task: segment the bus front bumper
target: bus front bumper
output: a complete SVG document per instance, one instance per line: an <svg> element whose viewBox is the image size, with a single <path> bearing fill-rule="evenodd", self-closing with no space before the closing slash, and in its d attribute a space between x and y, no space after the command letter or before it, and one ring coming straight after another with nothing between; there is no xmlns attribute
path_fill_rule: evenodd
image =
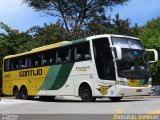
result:
<svg viewBox="0 0 160 120"><path fill-rule="evenodd" d="M149 95L149 93L151 90L151 85L150 85L146 87L132 87L128 86L116 85L116 89L115 96L127 96L142 95Z"/></svg>

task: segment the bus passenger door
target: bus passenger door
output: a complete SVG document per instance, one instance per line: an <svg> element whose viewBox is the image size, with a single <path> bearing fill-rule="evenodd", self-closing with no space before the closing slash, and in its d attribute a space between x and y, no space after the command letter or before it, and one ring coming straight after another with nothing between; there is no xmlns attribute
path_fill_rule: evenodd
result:
<svg viewBox="0 0 160 120"><path fill-rule="evenodd" d="M95 62L96 67L98 76L99 79L102 80L103 83L107 85L111 85L114 84L115 80L115 70L114 65L113 58L109 42L108 38L100 38L98 39L94 39L93 42L93 47Z"/></svg>

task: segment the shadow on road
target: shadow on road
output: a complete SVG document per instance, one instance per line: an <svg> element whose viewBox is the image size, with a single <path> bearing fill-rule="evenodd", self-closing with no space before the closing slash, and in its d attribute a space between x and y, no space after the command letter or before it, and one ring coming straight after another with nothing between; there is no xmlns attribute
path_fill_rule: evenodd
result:
<svg viewBox="0 0 160 120"><path fill-rule="evenodd" d="M143 98L123 98L121 101L117 102L112 102L110 99L106 98L101 98L103 99L98 98L97 100L93 102L88 102L91 103L121 103L130 102L145 101L152 101L152 99L145 98L141 97ZM52 98L46 99L42 99L35 97L37 98L32 98L31 100L31 98L28 100L32 101L47 102L59 102L60 103L61 102L66 103L64 102L69 103L87 103L85 102L84 102L80 99L70 99L66 98L68 99L61 97L63 98L59 98L51 99ZM12 99L16 99L13 97L1 97L3 98Z"/></svg>
<svg viewBox="0 0 160 120"><path fill-rule="evenodd" d="M115 103L130 102L145 101L152 101L148 99L122 99L121 101L117 102L113 102L110 100L106 98L107 99L97 99L97 100L93 102L88 102L91 103ZM81 100L65 99L54 99L50 100L52 99L48 100L46 98L46 100L38 98L34 98L36 99L31 99L33 100L43 102L59 102L74 103L87 103L85 102L84 102Z"/></svg>

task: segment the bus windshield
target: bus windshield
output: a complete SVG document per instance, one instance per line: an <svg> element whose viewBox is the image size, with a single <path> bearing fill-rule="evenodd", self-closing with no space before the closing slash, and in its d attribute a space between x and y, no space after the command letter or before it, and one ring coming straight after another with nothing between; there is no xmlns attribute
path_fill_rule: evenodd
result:
<svg viewBox="0 0 160 120"><path fill-rule="evenodd" d="M141 40L128 38L118 37L112 37L112 41L113 45L120 46L122 47L120 48L126 48L137 49L141 49L142 50L143 49L144 51L144 48L140 41Z"/></svg>
<svg viewBox="0 0 160 120"><path fill-rule="evenodd" d="M150 76L149 70L148 67L148 63L146 55L144 48L141 43L137 40L128 39L128 42L126 38L124 38L124 40L116 38L117 39L112 39L113 44L116 45L118 44L122 49L122 60L119 60L115 63L117 63L118 76L130 79L142 79L149 78Z"/></svg>

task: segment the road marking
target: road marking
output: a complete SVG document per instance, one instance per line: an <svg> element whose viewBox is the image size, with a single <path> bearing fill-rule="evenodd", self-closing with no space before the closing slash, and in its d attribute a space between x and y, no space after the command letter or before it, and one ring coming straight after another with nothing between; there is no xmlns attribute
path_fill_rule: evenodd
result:
<svg viewBox="0 0 160 120"><path fill-rule="evenodd" d="M152 111L149 113L147 114L160 114L160 109L154 111Z"/></svg>
<svg viewBox="0 0 160 120"><path fill-rule="evenodd" d="M116 107L115 114L113 114L113 116L112 120L115 120L117 116L115 115L119 115L123 113L124 111L122 107Z"/></svg>
<svg viewBox="0 0 160 120"><path fill-rule="evenodd" d="M117 108L116 109L116 113L114 114L122 114L123 112L123 108L119 107Z"/></svg>

